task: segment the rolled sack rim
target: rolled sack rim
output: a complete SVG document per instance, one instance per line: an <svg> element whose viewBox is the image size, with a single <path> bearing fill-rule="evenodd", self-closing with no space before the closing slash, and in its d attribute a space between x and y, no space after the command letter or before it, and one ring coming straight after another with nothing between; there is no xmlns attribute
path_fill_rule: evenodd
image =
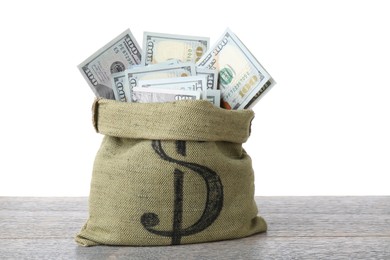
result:
<svg viewBox="0 0 390 260"><path fill-rule="evenodd" d="M96 132L106 135L124 138L159 140L175 140L198 141L224 141L236 143L242 143L246 142L250 135L251 129L251 123L254 117L254 110L228 110L216 107L207 100L185 100L173 102L157 103L129 103L101 98L97 98L93 103L92 112L93 116L92 121Z"/></svg>

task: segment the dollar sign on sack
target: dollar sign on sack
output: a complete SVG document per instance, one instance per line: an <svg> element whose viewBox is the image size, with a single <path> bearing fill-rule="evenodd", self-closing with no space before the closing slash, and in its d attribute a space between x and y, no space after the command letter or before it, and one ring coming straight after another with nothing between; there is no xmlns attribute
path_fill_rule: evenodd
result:
<svg viewBox="0 0 390 260"><path fill-rule="evenodd" d="M157 230L152 227L156 226L159 222L159 218L157 214L151 212L145 213L141 216L141 224L150 232L157 235L164 236L173 238L171 244L174 245L180 244L181 238L183 236L187 236L201 232L213 223L219 215L223 206L223 187L220 179L216 172L205 166L180 160L175 159L167 155L162 146L161 141L155 139L152 143L152 147L154 150L162 159L187 168L191 170L185 173L175 167L173 172L174 176L174 206L172 230ZM183 209L183 190L184 174L194 174L190 172L194 172L202 177L205 182L207 192L204 210L200 218L191 226L184 228L182 227ZM176 150L178 154L185 157L186 155L186 141L176 141Z"/></svg>

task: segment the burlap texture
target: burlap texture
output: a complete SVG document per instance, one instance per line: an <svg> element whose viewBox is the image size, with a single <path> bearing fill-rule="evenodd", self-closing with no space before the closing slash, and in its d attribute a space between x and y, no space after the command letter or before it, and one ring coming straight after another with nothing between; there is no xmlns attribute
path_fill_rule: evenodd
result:
<svg viewBox="0 0 390 260"><path fill-rule="evenodd" d="M164 245L194 243L238 238L265 231L267 227L265 221L259 216L254 199L254 175L250 158L242 147L242 143L248 139L250 132L250 124L254 115L252 110L230 111L217 108L207 101L182 101L171 103L136 104L100 99L94 103L94 125L97 131L105 135L94 164L89 201L89 219L76 238L76 242L84 246L104 244L111 245Z"/></svg>

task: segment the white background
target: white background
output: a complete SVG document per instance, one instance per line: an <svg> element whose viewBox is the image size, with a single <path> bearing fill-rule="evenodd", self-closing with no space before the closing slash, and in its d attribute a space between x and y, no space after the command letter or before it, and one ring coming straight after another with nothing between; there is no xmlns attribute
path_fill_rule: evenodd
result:
<svg viewBox="0 0 390 260"><path fill-rule="evenodd" d="M0 5L1 38L0 43L1 98L0 105L0 196L88 196L94 157L103 136L94 132L91 122L91 107L94 95L76 67L79 63L126 29L130 28L141 45L143 31L150 31L210 37L213 44L228 26L235 32L278 83L254 108L256 115L252 128L252 134L244 149L252 156L256 182L256 195L390 195L390 10L385 1L200 1L76 1L2 1Z"/></svg>

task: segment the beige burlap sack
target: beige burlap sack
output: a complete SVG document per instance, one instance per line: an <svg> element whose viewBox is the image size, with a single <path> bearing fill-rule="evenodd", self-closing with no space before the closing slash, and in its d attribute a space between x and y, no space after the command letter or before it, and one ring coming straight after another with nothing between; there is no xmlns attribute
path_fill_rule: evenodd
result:
<svg viewBox="0 0 390 260"><path fill-rule="evenodd" d="M217 108L207 101L180 101L172 103L126 103L103 99L98 99L94 105L94 125L97 131L105 135L95 160L93 171L89 201L89 218L76 238L77 243L84 246L101 245L171 245L221 240L243 237L266 230L266 223L258 214L257 207L254 200L254 175L250 158L242 147L242 143L248 139L250 132L250 125L254 115L251 110L234 111Z"/></svg>

